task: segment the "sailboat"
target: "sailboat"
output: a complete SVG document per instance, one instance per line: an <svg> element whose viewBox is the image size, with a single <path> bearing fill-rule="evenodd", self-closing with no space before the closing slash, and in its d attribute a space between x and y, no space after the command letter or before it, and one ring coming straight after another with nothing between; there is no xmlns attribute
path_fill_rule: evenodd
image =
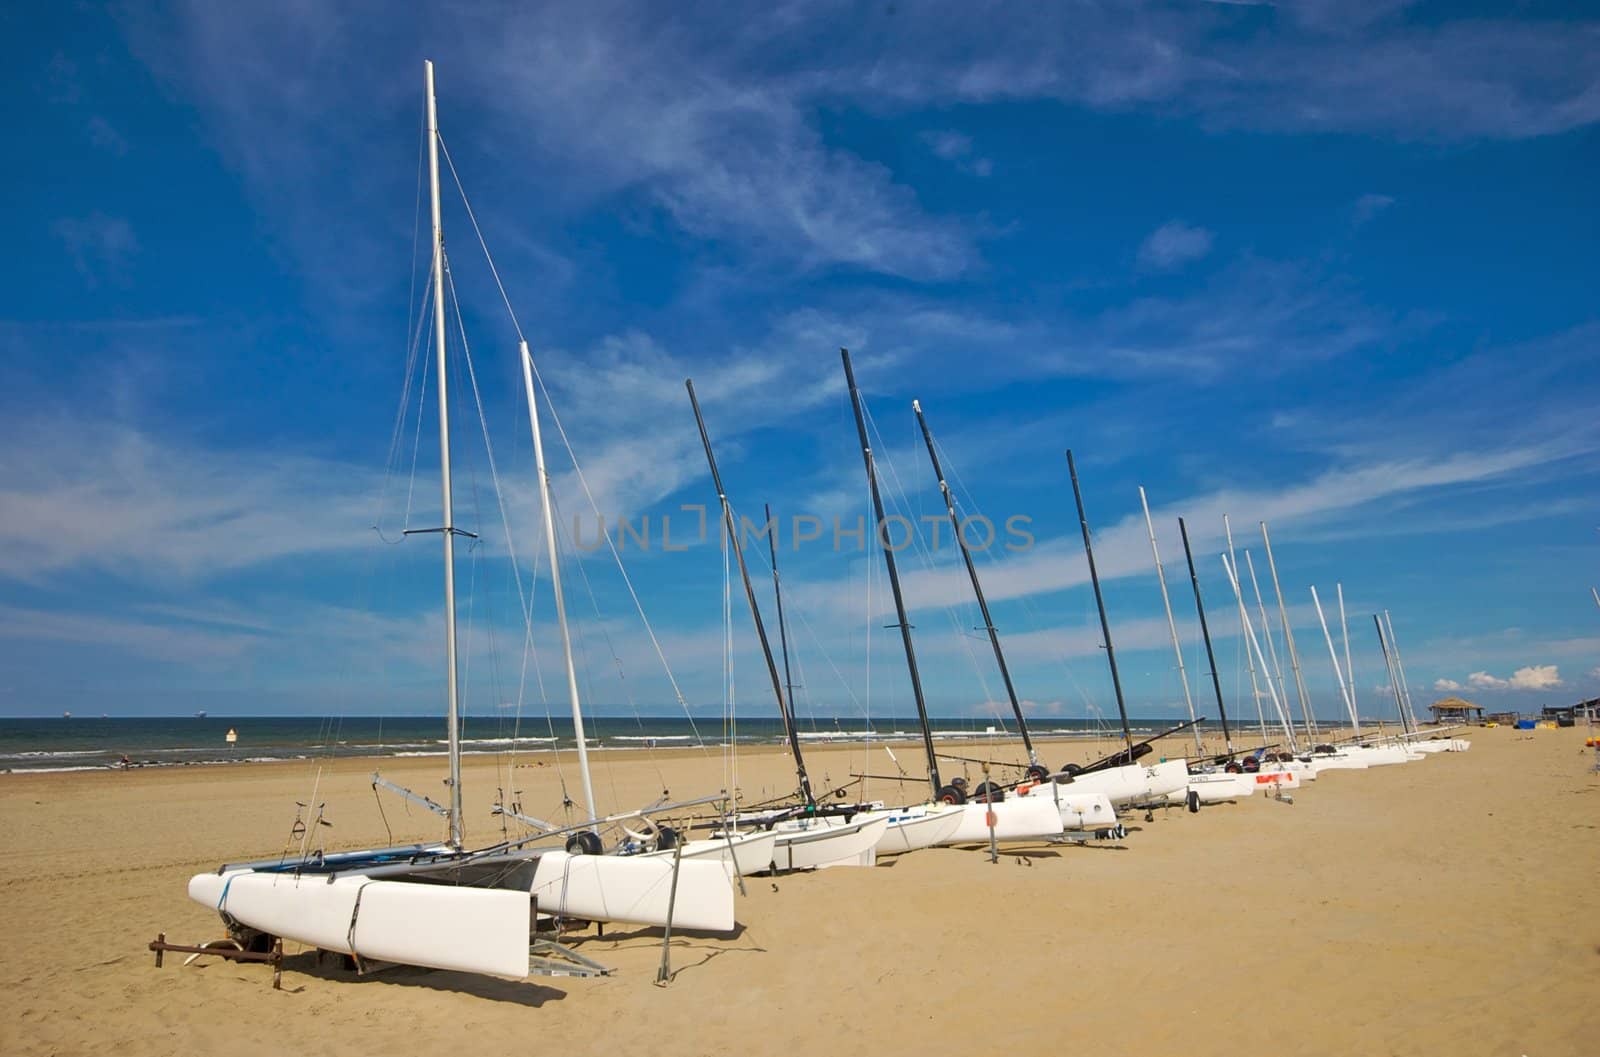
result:
<svg viewBox="0 0 1600 1057"><path fill-rule="evenodd" d="M1072 790L1059 782L1046 782L1052 775L1051 770L1041 763L1030 733L1028 722L1021 706L971 553L956 509L954 496L948 484L920 401L914 400L912 405L946 509L978 607L1029 762L1024 771L1027 781L1018 785L1022 795L1047 796L1057 807L1064 829L1110 831L1118 826L1114 806L1104 793Z"/></svg>
<svg viewBox="0 0 1600 1057"><path fill-rule="evenodd" d="M955 805L960 811L960 820L952 833L941 843L956 844L1050 838L1063 833L1062 815L1053 802L1041 797L1003 799L999 789L986 782L978 788L979 803L968 803L967 795L958 783L944 784L941 780L913 639L893 550L883 536L887 522L877 478L875 460L867 430L860 391L856 383L848 350L840 350L873 506L875 536L879 542L895 606L897 621L925 751L932 797L929 803L904 809L914 815L939 810L937 805Z"/></svg>
<svg viewBox="0 0 1600 1057"><path fill-rule="evenodd" d="M432 283L443 525L436 530L443 542L449 803L445 805L383 783L436 810L446 818L447 837L441 842L333 853L303 848L298 856L225 865L189 880L189 897L216 909L235 940L245 947L274 936L353 956L358 962L387 962L521 979L533 973L574 971L571 963L554 967L540 952L551 948L532 940L535 911L593 919L724 932L734 927L732 887L721 863L584 855L535 846L538 841L589 832L596 823L637 817L631 812L469 850L463 811L454 557L455 536L467 534L453 524L446 351L444 265L438 162L439 140L432 62L424 63L432 227Z"/></svg>
<svg viewBox="0 0 1600 1057"><path fill-rule="evenodd" d="M750 574L732 505L725 491L692 379L685 384L719 502L723 535L739 569L744 592L795 767L799 803L775 810L740 814L733 820L737 826L761 828L774 834L772 868L783 871L835 866L870 866L875 863L878 846L891 826L891 817L860 805L822 807L815 796L805 762L792 707L779 674Z"/></svg>

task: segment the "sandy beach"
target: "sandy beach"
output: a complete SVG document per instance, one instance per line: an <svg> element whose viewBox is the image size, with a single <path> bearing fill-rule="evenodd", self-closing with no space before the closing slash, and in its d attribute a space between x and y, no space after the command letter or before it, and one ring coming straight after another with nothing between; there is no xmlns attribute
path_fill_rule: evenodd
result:
<svg viewBox="0 0 1600 1057"><path fill-rule="evenodd" d="M1260 796L1201 810L1131 814L1125 842L1085 846L1009 845L996 865L982 852L937 848L859 868L750 880L735 937L674 937L670 987L652 986L662 949L659 930L584 932L568 937L579 951L615 969L608 979L507 982L401 967L362 978L288 947L283 991L272 991L266 967L217 962L156 968L144 945L163 930L176 943L221 937L215 914L185 898L187 877L224 861L281 854L299 801L326 803L328 849L440 835L434 817L370 790L371 760L150 769L130 772L0 775L0 825L6 848L0 907L7 947L0 973L9 1013L0 1022L0 1050L8 1054L318 1054L544 1050L568 1054L1092 1052L1098 1054L1232 1054L1268 1049L1303 1054L1594 1054L1600 959L1594 883L1600 874L1600 785L1579 729L1526 731L1471 730L1472 750L1401 766L1328 773L1283 804ZM716 792L725 771L716 751L600 753L595 789L602 807ZM528 813L559 818L559 769L524 755L513 769L501 758L471 757L465 775L471 838L486 843L500 832L487 810L498 787L516 788ZM882 748L812 746L811 771L834 782L891 766ZM772 749L740 752L737 783L748 800L788 788L788 757ZM385 777L440 797L441 759L383 759ZM1090 758L1094 745L1050 744L1050 763ZM898 800L893 782L874 781L871 795Z"/></svg>

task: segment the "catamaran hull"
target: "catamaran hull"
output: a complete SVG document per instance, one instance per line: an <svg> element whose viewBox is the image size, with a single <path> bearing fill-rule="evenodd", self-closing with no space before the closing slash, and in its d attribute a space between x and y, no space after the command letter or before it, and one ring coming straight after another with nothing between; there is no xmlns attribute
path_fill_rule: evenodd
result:
<svg viewBox="0 0 1600 1057"><path fill-rule="evenodd" d="M771 869L777 835L768 831L735 834L731 839L720 837L683 842L681 855L684 860L704 860L718 862L731 869L736 867L742 877ZM646 853L646 857L671 860L675 854L673 850Z"/></svg>
<svg viewBox="0 0 1600 1057"><path fill-rule="evenodd" d="M936 807L916 807L900 810L891 810L884 813L889 822L883 834L875 846L876 855L899 854L935 846L947 841L960 825L963 812L959 807L940 805Z"/></svg>
<svg viewBox="0 0 1600 1057"><path fill-rule="evenodd" d="M1252 774L1221 772L1220 773L1190 774L1187 789L1196 794L1201 803L1217 803L1253 795L1257 787Z"/></svg>
<svg viewBox="0 0 1600 1057"><path fill-rule="evenodd" d="M686 859L679 864L675 898L673 892L674 861L653 856L576 855L554 850L543 853L537 861L530 890L542 914L648 926L665 926L670 918L673 928L714 932L730 932L735 925L733 889L725 865L717 859Z"/></svg>
<svg viewBox="0 0 1600 1057"><path fill-rule="evenodd" d="M1073 776L1065 788L1069 789L1074 793L1098 793L1107 797L1114 806L1122 806L1139 801L1148 795L1148 785L1144 768L1136 763Z"/></svg>
<svg viewBox="0 0 1600 1057"><path fill-rule="evenodd" d="M1144 768L1149 797L1153 800L1159 800L1170 796L1177 800L1183 800L1190 781L1187 762L1182 759L1174 759Z"/></svg>
<svg viewBox="0 0 1600 1057"><path fill-rule="evenodd" d="M1015 797L992 804L969 803L961 806L961 819L954 832L942 844L965 844L987 842L991 834L990 814L993 818L993 836L1000 841L1038 840L1058 836L1063 832L1062 817L1054 803L1045 797Z"/></svg>
<svg viewBox="0 0 1600 1057"><path fill-rule="evenodd" d="M1470 741L1457 738L1415 741L1408 746L1412 751L1428 754L1444 752L1465 752L1470 748Z"/></svg>
<svg viewBox="0 0 1600 1057"><path fill-rule="evenodd" d="M1048 800L1054 804L1060 816L1064 830L1080 831L1109 829L1117 825L1115 809L1110 799L1103 793L1067 792L1068 787L1049 782L1017 787L1017 796Z"/></svg>
<svg viewBox="0 0 1600 1057"><path fill-rule="evenodd" d="M780 871L846 866L870 866L875 864L877 843L883 838L889 824L887 815L866 819L859 819L844 825L831 825L822 820L780 824L776 831L777 839L774 850L773 867Z"/></svg>
<svg viewBox="0 0 1600 1057"><path fill-rule="evenodd" d="M189 896L247 927L319 948L380 961L519 979L528 975L531 904L524 892L378 880L350 874L330 882L326 876L261 873L246 870L225 875L201 874L190 880Z"/></svg>

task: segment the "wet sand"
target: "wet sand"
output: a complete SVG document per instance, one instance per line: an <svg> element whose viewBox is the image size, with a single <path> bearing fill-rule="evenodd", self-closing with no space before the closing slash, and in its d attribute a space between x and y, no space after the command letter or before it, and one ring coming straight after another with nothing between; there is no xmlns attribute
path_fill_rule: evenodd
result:
<svg viewBox="0 0 1600 1057"><path fill-rule="evenodd" d="M322 841L329 850L440 836L434 816L370 789L371 760L0 776L0 919L5 943L0 1051L9 1054L298 1054L502 1052L701 1054L1084 1052L1099 1054L1597 1054L1600 971L1600 785L1579 729L1526 731L1471 730L1472 750L1400 766L1327 773L1283 804L1258 796L1237 803L1127 817L1131 834L1119 844L1006 846L997 865L982 851L933 848L876 866L750 880L735 937L674 937L670 987L652 986L662 951L659 930L585 931L569 938L577 949L617 970L609 979L509 982L402 967L361 978L289 946L282 991L272 991L266 967L170 957L158 971L144 945L162 930L176 943L221 937L217 915L184 897L187 877L224 861L280 855L300 801L326 804ZM602 809L709 794L732 781L750 801L791 787L788 757L771 750L741 750L733 776L716 750L599 753L594 788ZM517 761L471 757L464 778L472 843L500 835L488 809L497 788L515 789L527 814L560 819L562 778L577 792L575 765L526 754ZM882 747L809 746L808 761L819 788L894 768ZM385 777L442 800L442 760L380 760ZM1089 759L1095 747L1078 742L1046 745L1046 763ZM878 781L871 796L914 801L928 786ZM1016 759L1015 747L946 744L940 751ZM896 745L899 762L920 776L916 744ZM948 761L946 772L981 780L979 767Z"/></svg>

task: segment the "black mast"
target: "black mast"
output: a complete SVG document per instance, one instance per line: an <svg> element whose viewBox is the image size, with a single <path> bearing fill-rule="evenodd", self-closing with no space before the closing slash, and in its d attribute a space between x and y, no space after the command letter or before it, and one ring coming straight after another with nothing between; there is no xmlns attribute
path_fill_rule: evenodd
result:
<svg viewBox="0 0 1600 1057"><path fill-rule="evenodd" d="M1031 764L1037 766L1039 762L1032 742L1027 724L1005 660L996 628L993 623L973 560L963 536L953 497L942 470L931 434L919 402L914 400L913 406L946 507L948 516L976 597L984 627L990 640L1000 673Z"/></svg>
<svg viewBox="0 0 1600 1057"><path fill-rule="evenodd" d="M847 349L840 349L858 431L875 514L874 532L878 539L884 556L897 612L897 616L914 696L924 739L929 771L929 778L935 800L945 793L938 771L936 754L933 742L909 624L906 613L894 555L884 538L885 514L877 482L872 452L865 423L863 409Z"/></svg>
<svg viewBox="0 0 1600 1057"><path fill-rule="evenodd" d="M764 511L768 533L771 566L780 634L780 643L784 667L784 684L790 708L794 707L793 693L795 686L792 681L787 643L786 624L782 602L776 547L777 531L773 524L769 503L764 505Z"/></svg>
<svg viewBox="0 0 1600 1057"><path fill-rule="evenodd" d="M1226 747L1229 753L1233 752L1231 737L1211 640L1192 553L1184 519L1179 516L1178 521L1192 585L1216 699L1218 705Z"/></svg>
<svg viewBox="0 0 1600 1057"><path fill-rule="evenodd" d="M1095 595L1116 699L1129 757L1131 764L1133 744L1107 616L1092 550L1091 536L1072 453L1069 448L1066 453L1071 481L1083 536L1088 566Z"/></svg>
<svg viewBox="0 0 1600 1057"><path fill-rule="evenodd" d="M709 438L697 400L692 380L686 380L686 386L722 510L725 529L739 568L751 614L769 673L773 690L795 761L800 790L808 809L815 809L816 803L805 767L794 721L785 699L785 695L762 620L729 501L725 494Z"/></svg>

